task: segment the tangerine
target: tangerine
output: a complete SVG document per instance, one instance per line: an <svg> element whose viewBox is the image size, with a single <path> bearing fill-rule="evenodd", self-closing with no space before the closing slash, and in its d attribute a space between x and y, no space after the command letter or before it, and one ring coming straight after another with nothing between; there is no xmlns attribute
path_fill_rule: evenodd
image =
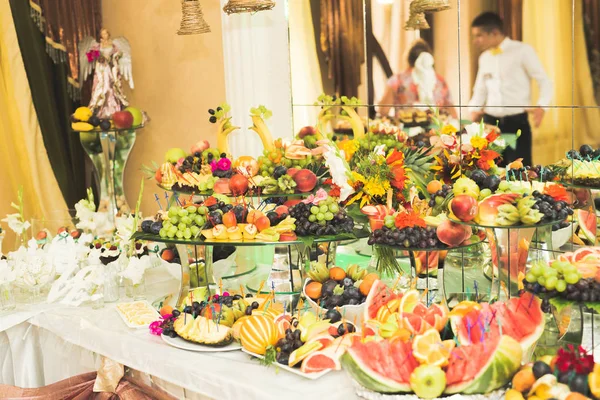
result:
<svg viewBox="0 0 600 400"><path fill-rule="evenodd" d="M173 307L169 305L163 305L163 306L160 310L160 315L164 317L165 315L169 315L172 314L173 310Z"/></svg>
<svg viewBox="0 0 600 400"><path fill-rule="evenodd" d="M359 287L359 290L363 296L368 296L369 293L374 283L374 280L363 280Z"/></svg>
<svg viewBox="0 0 600 400"><path fill-rule="evenodd" d="M313 281L309 283L308 283L305 289L306 295L312 299L315 300L319 299L321 296L322 284L318 282L314 281Z"/></svg>
<svg viewBox="0 0 600 400"><path fill-rule="evenodd" d="M535 382L536 381L535 377L531 368L525 368L518 372L513 378L512 383L512 387L520 392L524 392L529 391Z"/></svg>
<svg viewBox="0 0 600 400"><path fill-rule="evenodd" d="M373 282L378 279L379 279L379 277L377 273L369 273L363 278L363 282L365 281L369 281Z"/></svg>
<svg viewBox="0 0 600 400"><path fill-rule="evenodd" d="M342 280L346 277L346 273L342 268L338 267L334 267L329 270L329 273L330 279L338 281Z"/></svg>
<svg viewBox="0 0 600 400"><path fill-rule="evenodd" d="M427 185L427 192L430 194L434 194L439 191L442 190L442 186L443 186L441 182L437 180L431 180Z"/></svg>

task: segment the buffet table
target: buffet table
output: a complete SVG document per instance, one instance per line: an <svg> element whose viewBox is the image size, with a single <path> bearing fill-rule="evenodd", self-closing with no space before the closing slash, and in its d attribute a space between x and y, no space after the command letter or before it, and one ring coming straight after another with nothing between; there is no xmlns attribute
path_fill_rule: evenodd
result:
<svg viewBox="0 0 600 400"><path fill-rule="evenodd" d="M330 399L343 399L356 398L351 380L343 371L333 371L318 380L312 381L273 367L266 368L241 351L220 353L197 353L176 349L164 343L160 337L151 335L147 329L132 329L127 327L116 312L114 304L107 304L101 309L65 307L60 305L19 306L18 310L6 315L0 315L0 383L26 387L41 387L75 375L96 370L102 355L149 376L148 380L177 398L198 399L274 399L278 398L299 399L326 395ZM177 281L171 278L166 271L150 270L147 279L148 300L152 300L166 294L165 288L177 287Z"/></svg>

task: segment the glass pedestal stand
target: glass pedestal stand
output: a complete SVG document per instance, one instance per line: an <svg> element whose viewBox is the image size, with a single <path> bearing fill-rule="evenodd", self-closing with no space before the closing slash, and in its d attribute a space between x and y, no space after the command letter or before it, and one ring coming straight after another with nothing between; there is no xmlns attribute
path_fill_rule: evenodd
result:
<svg viewBox="0 0 600 400"><path fill-rule="evenodd" d="M519 287L526 274L527 261L530 257L530 248L534 234L539 241L547 244L548 250L552 251L552 226L558 221L553 221L531 226L494 226L477 224L454 220L454 222L478 228L484 229L491 252L491 263L484 267L484 275L493 282L491 297L495 297L499 300L504 300L518 295ZM531 254L535 257L543 258L545 249Z"/></svg>
<svg viewBox="0 0 600 400"><path fill-rule="evenodd" d="M406 248L394 246L380 245L375 245L399 251L407 254L410 261L411 271L411 277L416 280L416 289L428 292L426 303L428 304L441 301L442 296L447 299L452 298L452 294L448 293L445 288L446 275L445 266L442 267L440 261L441 255L446 254L450 251L465 251L472 248L479 249L483 241L478 240L468 244L451 248L435 248L431 249L411 248ZM459 267L463 268L462 281L459 285L462 292L465 292L465 287L469 286L465 279L464 268L464 263ZM476 286L473 291L473 294L478 290ZM451 277L457 274L450 273Z"/></svg>
<svg viewBox="0 0 600 400"><path fill-rule="evenodd" d="M590 217L594 222L591 224L586 226L586 230L589 235L586 235L586 239L594 246L598 244L597 235L596 212L592 189L600 190L600 188L595 188L584 186L575 185L564 182L562 184L567 187L567 189L571 197L570 205L574 210L576 212L580 210L587 212ZM575 221L582 223L576 217Z"/></svg>
<svg viewBox="0 0 600 400"><path fill-rule="evenodd" d="M120 212L129 212L130 210L125 197L123 185L123 175L131 150L134 146L137 130L144 126L137 126L129 129L113 129L106 131L95 130L86 132L78 132L82 146L92 161L100 187L99 211L106 211L111 225L115 225L115 216Z"/></svg>

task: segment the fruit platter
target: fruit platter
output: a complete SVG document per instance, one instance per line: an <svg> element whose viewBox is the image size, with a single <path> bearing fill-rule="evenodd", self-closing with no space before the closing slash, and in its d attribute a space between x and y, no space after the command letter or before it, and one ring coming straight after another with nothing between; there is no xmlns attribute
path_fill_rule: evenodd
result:
<svg viewBox="0 0 600 400"><path fill-rule="evenodd" d="M566 157L551 166L561 180L567 184L590 188L600 188L600 149L595 149L588 144L584 144L577 150L573 149L567 152Z"/></svg>

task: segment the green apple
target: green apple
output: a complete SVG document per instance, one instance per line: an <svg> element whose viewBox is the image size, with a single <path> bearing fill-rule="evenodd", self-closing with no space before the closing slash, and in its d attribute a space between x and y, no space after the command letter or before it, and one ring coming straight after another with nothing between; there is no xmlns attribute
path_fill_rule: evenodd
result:
<svg viewBox="0 0 600 400"><path fill-rule="evenodd" d="M177 163L177 161L181 158L185 158L187 155L185 151L183 149L179 148L171 148L166 152L165 156L165 160L168 162L173 163Z"/></svg>
<svg viewBox="0 0 600 400"><path fill-rule="evenodd" d="M123 111L127 111L130 112L133 117L133 126L138 126L142 124L143 120L143 115L141 111L137 108L129 106Z"/></svg>
<svg viewBox="0 0 600 400"><path fill-rule="evenodd" d="M453 192L456 197L461 194L465 194L470 196L477 200L480 194L480 190L477 184L471 179L467 177L461 177L454 182L453 188Z"/></svg>
<svg viewBox="0 0 600 400"><path fill-rule="evenodd" d="M418 367L411 373L410 380L411 388L418 397L425 399L431 399L439 397L442 394L446 387L446 376L443 370L439 367L424 364Z"/></svg>

